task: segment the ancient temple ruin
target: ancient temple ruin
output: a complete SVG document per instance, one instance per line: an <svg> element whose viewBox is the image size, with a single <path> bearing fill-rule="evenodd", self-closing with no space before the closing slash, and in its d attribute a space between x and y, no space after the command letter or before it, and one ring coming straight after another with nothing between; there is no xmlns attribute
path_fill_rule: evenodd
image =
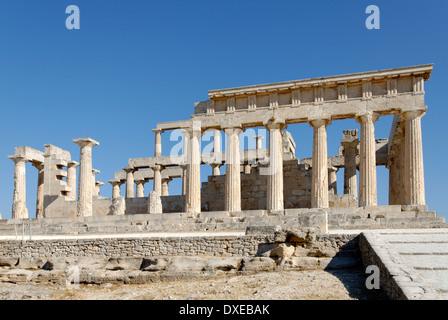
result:
<svg viewBox="0 0 448 320"><path fill-rule="evenodd" d="M259 224L270 225L283 222L292 217L304 225L317 225L324 228L388 227L431 226L443 222L426 207L421 122L426 111L424 83L429 80L433 65L422 65L410 67L208 91L209 99L195 104L194 112L188 120L160 123L153 130L155 137L155 156L131 159L108 181L113 187L111 198L100 196L99 189L104 183L96 180L95 176L99 171L92 168L92 149L100 143L90 138L73 139L81 150L79 162L72 160L69 152L52 145L45 145L45 151L40 151L24 146L15 149L15 154L8 157L15 162L12 219L28 219L31 208L26 208L26 195L25 162L31 162L39 172L36 211L37 219L89 217L120 216L137 216L149 220L148 225L185 221L183 228L188 231L202 222L226 229L230 220L236 228ZM294 137L286 129L293 124L310 125L313 130L313 152L311 157L302 159L296 158ZM327 127L337 120L356 119L361 129L347 128L342 134L339 154L327 155ZM389 206L377 206L376 166L386 166L389 172ZM179 154L162 156L162 133L180 129L183 134L183 147ZM270 134L263 148L262 136L254 136L253 148L240 151L240 135L248 128L264 127ZM379 117L393 115L394 119L389 137L375 138L375 123ZM213 148L208 152L201 152L200 139L206 131L213 131ZM174 179L182 179L182 195L169 195L169 183ZM339 195L336 189L336 171L344 169L344 190ZM213 174L204 183L200 180L201 165L211 165ZM152 180L152 193L145 192L144 185ZM226 146L221 146L221 134L226 136ZM120 186L126 184L125 195L121 195Z"/></svg>

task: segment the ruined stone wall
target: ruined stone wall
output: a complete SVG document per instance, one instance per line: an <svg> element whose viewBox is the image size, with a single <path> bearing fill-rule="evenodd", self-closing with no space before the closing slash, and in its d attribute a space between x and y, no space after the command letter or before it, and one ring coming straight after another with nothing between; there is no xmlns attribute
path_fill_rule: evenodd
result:
<svg viewBox="0 0 448 320"><path fill-rule="evenodd" d="M308 165L299 164L297 159L284 161L284 205L285 209L292 208L309 208L311 204L311 171ZM266 210L267 186L267 175L259 174L263 169L259 167L253 167L251 173L241 175L241 206L242 210ZM225 196L225 175L220 176L212 176L208 177L208 181L202 184L201 196L202 198L202 211L221 211L225 210L225 206L224 202Z"/></svg>

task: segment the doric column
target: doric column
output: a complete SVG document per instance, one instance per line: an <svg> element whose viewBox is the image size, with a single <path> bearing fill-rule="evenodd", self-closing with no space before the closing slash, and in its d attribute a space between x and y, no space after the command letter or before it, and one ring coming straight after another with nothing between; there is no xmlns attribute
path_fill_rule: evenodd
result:
<svg viewBox="0 0 448 320"><path fill-rule="evenodd" d="M134 181L136 186L136 197L138 198L145 197L144 192L144 185L146 182L146 180L144 179L140 180L136 180Z"/></svg>
<svg viewBox="0 0 448 320"><path fill-rule="evenodd" d="M36 202L36 218L40 219L44 217L44 204L43 206L44 200L44 165L45 164L41 163L34 162L33 165L38 171L37 195Z"/></svg>
<svg viewBox="0 0 448 320"><path fill-rule="evenodd" d="M13 198L12 219L26 219L29 217L28 212L26 205L26 163L30 160L24 157L16 156L9 156L8 158L15 162L14 177L14 191Z"/></svg>
<svg viewBox="0 0 448 320"><path fill-rule="evenodd" d="M169 196L169 182L172 181L172 178L163 178L162 181L162 188L161 195L164 196Z"/></svg>
<svg viewBox="0 0 448 320"><path fill-rule="evenodd" d="M329 193L332 194L337 194L337 173L338 169L337 167L329 166L328 167L328 183Z"/></svg>
<svg viewBox="0 0 448 320"><path fill-rule="evenodd" d="M264 126L269 130L269 157L270 161L268 173L267 198L267 210L270 211L284 210L283 181L283 158L282 135L282 130L286 128L286 125L281 123L271 123Z"/></svg>
<svg viewBox="0 0 448 320"><path fill-rule="evenodd" d="M92 148L100 143L90 138L79 138L77 139L73 139L73 142L77 144L81 148L80 153L79 187L78 190L78 216L93 216L93 201L92 194L93 196L92 179Z"/></svg>
<svg viewBox="0 0 448 320"><path fill-rule="evenodd" d="M187 165L182 164L178 166L182 169L182 195L186 195L188 183L187 174Z"/></svg>
<svg viewBox="0 0 448 320"><path fill-rule="evenodd" d="M236 212L241 211L241 194L240 161L240 153L239 136L242 132L242 128L230 128L225 130L227 137L226 160L226 174L225 197L225 211Z"/></svg>
<svg viewBox="0 0 448 320"><path fill-rule="evenodd" d="M327 145L327 138L326 127L332 122L328 119L314 119L309 121L309 125L313 127L313 147L312 170L312 179L311 202L311 208L328 208L328 168Z"/></svg>
<svg viewBox="0 0 448 320"><path fill-rule="evenodd" d="M220 174L221 160L222 162L221 155L222 150L221 147L221 135L220 130L214 130L213 147L214 157L216 162L215 163L211 163L212 169L212 175L215 176L219 176Z"/></svg>
<svg viewBox="0 0 448 320"><path fill-rule="evenodd" d="M94 195L98 195L96 193L96 175L101 172L100 171L96 169L92 169L92 187L94 191Z"/></svg>
<svg viewBox="0 0 448 320"><path fill-rule="evenodd" d="M153 182L154 183L153 190L160 196L162 193L162 178L161 171L163 168L163 167L159 165L156 165L151 167L154 173L154 177Z"/></svg>
<svg viewBox="0 0 448 320"><path fill-rule="evenodd" d="M264 138L263 136L259 135L258 136L254 136L254 138L256 141L256 148L257 150L262 149L262 141Z"/></svg>
<svg viewBox="0 0 448 320"><path fill-rule="evenodd" d="M122 181L118 180L111 180L107 181L112 185L112 198L119 198L121 196L120 193L120 187L123 183Z"/></svg>
<svg viewBox="0 0 448 320"><path fill-rule="evenodd" d="M344 194L349 194L354 195L356 198L358 193L357 182L357 163L356 158L359 153L358 150L359 141L357 133L357 130L347 130L346 129L347 133L344 132L342 142L344 161ZM355 134L350 134L353 132Z"/></svg>
<svg viewBox="0 0 448 320"><path fill-rule="evenodd" d="M100 196L100 189L102 185L103 187L104 183L100 181L95 181L95 187L94 191L95 189L94 194L96 196Z"/></svg>
<svg viewBox="0 0 448 320"><path fill-rule="evenodd" d="M212 167L212 175L215 176L219 176L220 174L220 168L222 164L220 163L212 163L210 164Z"/></svg>
<svg viewBox="0 0 448 320"><path fill-rule="evenodd" d="M155 151L154 156L157 157L162 155L162 146L161 135L163 131L164 130L158 129L153 129L153 131L155 134Z"/></svg>
<svg viewBox="0 0 448 320"><path fill-rule="evenodd" d="M361 124L360 145L360 162L359 169L360 167L359 180L359 207L372 206L376 206L377 204L376 155L376 147L374 123L378 120L378 116L374 113L358 114L355 120Z"/></svg>
<svg viewBox="0 0 448 320"><path fill-rule="evenodd" d="M405 123L405 143L404 147L405 151L405 172L404 177L405 199L406 200L405 204L410 205L425 205L425 190L424 177L423 154L422 140L421 123L421 119L426 112L423 110L417 110L404 112L401 115Z"/></svg>
<svg viewBox="0 0 448 320"><path fill-rule="evenodd" d="M130 167L123 167L125 168L121 168L126 172L126 198L134 198L134 175L135 169Z"/></svg>
<svg viewBox="0 0 448 320"><path fill-rule="evenodd" d="M216 154L221 152L221 135L220 130L214 130L213 133L214 134L213 141L213 152Z"/></svg>
<svg viewBox="0 0 448 320"><path fill-rule="evenodd" d="M67 184L70 188L70 190L67 194L67 196L73 200L77 199L76 198L76 169L79 165L79 163L75 161L69 161L67 164Z"/></svg>
<svg viewBox="0 0 448 320"><path fill-rule="evenodd" d="M193 127L186 130L186 134L189 142L188 146L187 163L187 185L185 199L186 203L185 208L186 212L189 217L192 217L201 212L201 191L200 168L201 159L200 148L200 139L202 134L200 126L193 125Z"/></svg>

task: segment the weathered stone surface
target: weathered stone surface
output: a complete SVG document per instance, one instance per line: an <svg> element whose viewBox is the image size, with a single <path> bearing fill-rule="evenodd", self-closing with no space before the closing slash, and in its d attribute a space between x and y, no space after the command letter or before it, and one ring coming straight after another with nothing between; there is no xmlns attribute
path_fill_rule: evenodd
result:
<svg viewBox="0 0 448 320"><path fill-rule="evenodd" d="M107 271L108 270L139 270L142 264L142 258L110 258L106 266Z"/></svg>
<svg viewBox="0 0 448 320"><path fill-rule="evenodd" d="M273 270L275 266L275 262L273 259L265 257L257 257L253 258L244 258L242 261L242 266L241 271L244 272L256 272L267 271L271 271Z"/></svg>
<svg viewBox="0 0 448 320"><path fill-rule="evenodd" d="M154 191L152 191L149 196L148 199L148 213L151 214L162 214L163 211L161 199L158 193Z"/></svg>
<svg viewBox="0 0 448 320"><path fill-rule="evenodd" d="M124 197L117 197L112 199L112 204L110 208L110 214L113 215L124 215L126 210L126 202Z"/></svg>
<svg viewBox="0 0 448 320"><path fill-rule="evenodd" d="M143 259L141 266L141 270L144 271L160 271L165 269L168 264L169 264L170 260L169 258L165 258L155 257L153 258L147 258Z"/></svg>
<svg viewBox="0 0 448 320"><path fill-rule="evenodd" d="M277 242L293 242L297 243L306 242L311 242L315 240L316 236L316 230L312 228L305 228L301 229L287 229L276 232L275 235L274 241Z"/></svg>
<svg viewBox="0 0 448 320"><path fill-rule="evenodd" d="M18 258L2 257L0 257L0 267L10 267L15 266L18 262Z"/></svg>
<svg viewBox="0 0 448 320"><path fill-rule="evenodd" d="M283 243L277 247L271 250L270 252L270 256L273 257L289 258L290 257L294 254L295 250L295 248L294 246Z"/></svg>
<svg viewBox="0 0 448 320"><path fill-rule="evenodd" d="M40 269L45 265L46 261L46 260L39 258L21 258L23 257L19 258L18 264L16 267L19 269Z"/></svg>
<svg viewBox="0 0 448 320"><path fill-rule="evenodd" d="M232 257L228 258L220 259L222 258L216 258L209 260L205 269L207 271L220 272L218 271L232 272L236 272L241 266L242 262L242 258L236 257Z"/></svg>
<svg viewBox="0 0 448 320"><path fill-rule="evenodd" d="M280 268L291 268L301 270L314 270L320 267L318 263L318 259L317 259L313 257L288 257L290 258L283 259L279 265Z"/></svg>
<svg viewBox="0 0 448 320"><path fill-rule="evenodd" d="M172 257L169 264L166 268L164 274L170 273L177 274L187 272L202 272L207 264L207 260L203 258L195 257Z"/></svg>

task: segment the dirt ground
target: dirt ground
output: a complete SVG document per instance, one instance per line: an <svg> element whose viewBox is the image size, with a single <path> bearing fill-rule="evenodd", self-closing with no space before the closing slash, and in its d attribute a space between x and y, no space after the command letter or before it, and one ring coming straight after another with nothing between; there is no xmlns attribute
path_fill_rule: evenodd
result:
<svg viewBox="0 0 448 320"><path fill-rule="evenodd" d="M167 281L136 285L124 284L81 285L77 288L68 288L64 285L46 284L22 284L0 283L0 300L7 300L160 300L357 300L386 299L381 293L375 290L367 290L365 286L365 275L358 270L321 271L292 271L268 272L249 275L222 276L211 279Z"/></svg>

